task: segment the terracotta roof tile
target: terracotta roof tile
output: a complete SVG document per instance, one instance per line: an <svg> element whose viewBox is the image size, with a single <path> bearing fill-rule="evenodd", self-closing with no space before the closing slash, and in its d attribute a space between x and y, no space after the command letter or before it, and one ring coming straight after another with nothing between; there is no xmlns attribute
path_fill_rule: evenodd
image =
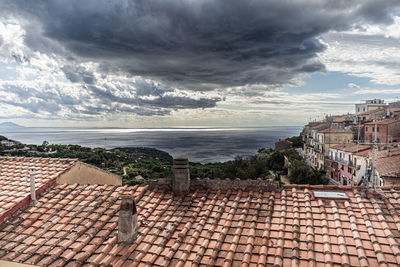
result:
<svg viewBox="0 0 400 267"><path fill-rule="evenodd" d="M400 120L396 119L387 119L383 120L377 121L365 123L364 125L374 125L378 124L376 125L390 124L399 122L400 124Z"/></svg>
<svg viewBox="0 0 400 267"><path fill-rule="evenodd" d="M55 182L56 177L67 170L77 162L77 160L73 159L36 158L20 157L0 157L0 224L10 217L21 208L29 204L30 198L30 182L29 169L32 168L36 169L35 178L35 184L37 191L37 195L41 194L41 193ZM35 218L39 214L32 214L31 220Z"/></svg>
<svg viewBox="0 0 400 267"><path fill-rule="evenodd" d="M267 265L284 266L322 265L341 266L372 266L380 264L400 265L400 216L397 210L400 204L400 197L398 189L380 188L380 195L373 194L360 187L334 187L288 186L275 192L229 190L199 190L190 192L185 195L175 195L164 189L149 189L144 186L135 186L57 185L41 197L36 206L25 210L0 227L0 259L46 266L66 265L71 266L134 266L138 265L159 266L213 265L218 266L263 266ZM128 193L135 197L139 220L139 234L137 240L131 244L117 243L117 220L120 202L119 195ZM346 192L349 199L341 200L314 198L314 190ZM26 235L21 232L40 233ZM87 205L94 201L96 205ZM149 222L142 225L142 220Z"/></svg>

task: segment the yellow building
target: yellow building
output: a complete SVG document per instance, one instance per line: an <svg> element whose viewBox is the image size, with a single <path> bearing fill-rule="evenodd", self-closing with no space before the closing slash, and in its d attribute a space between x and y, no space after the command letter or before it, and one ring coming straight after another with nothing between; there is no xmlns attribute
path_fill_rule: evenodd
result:
<svg viewBox="0 0 400 267"><path fill-rule="evenodd" d="M347 143L352 141L354 136L353 131L345 129L331 128L326 128L328 129L318 130L316 138L314 145L314 161L317 169L324 170L326 165L325 160L328 155L329 149L330 148L335 145Z"/></svg>

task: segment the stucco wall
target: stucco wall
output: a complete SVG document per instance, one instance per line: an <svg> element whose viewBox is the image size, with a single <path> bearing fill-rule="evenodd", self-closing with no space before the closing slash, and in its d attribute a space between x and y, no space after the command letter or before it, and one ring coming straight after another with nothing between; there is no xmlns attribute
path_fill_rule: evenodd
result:
<svg viewBox="0 0 400 267"><path fill-rule="evenodd" d="M387 141L388 142L392 141L395 142L399 142L400 140L400 121L393 123L388 126L388 135L392 137L392 138L389 137Z"/></svg>
<svg viewBox="0 0 400 267"><path fill-rule="evenodd" d="M400 178L384 178L384 186L399 185L400 185Z"/></svg>
<svg viewBox="0 0 400 267"><path fill-rule="evenodd" d="M80 184L101 184L118 185L122 185L122 177L105 171L97 167L80 162L78 162L68 171L57 178L57 184L73 184L75 183Z"/></svg>

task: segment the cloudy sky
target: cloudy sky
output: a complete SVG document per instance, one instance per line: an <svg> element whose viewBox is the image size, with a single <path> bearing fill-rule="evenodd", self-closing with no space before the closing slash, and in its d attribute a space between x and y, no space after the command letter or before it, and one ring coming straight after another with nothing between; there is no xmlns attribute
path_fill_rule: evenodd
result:
<svg viewBox="0 0 400 267"><path fill-rule="evenodd" d="M326 114L337 114L353 112L354 104L366 99L382 98L389 102L397 100L400 95L400 0L248 0L244 1L198 0L67 0L37 1L0 0L0 121L11 121L28 126L106 126L129 127L302 125L312 118L321 118Z"/></svg>

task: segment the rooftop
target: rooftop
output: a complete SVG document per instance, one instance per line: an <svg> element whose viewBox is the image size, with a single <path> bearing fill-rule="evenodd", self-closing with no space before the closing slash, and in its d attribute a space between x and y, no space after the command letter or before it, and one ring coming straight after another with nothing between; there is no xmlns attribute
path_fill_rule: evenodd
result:
<svg viewBox="0 0 400 267"><path fill-rule="evenodd" d="M332 128L328 128L318 131L318 133L353 133L353 131L351 130L346 129L334 128L330 127Z"/></svg>
<svg viewBox="0 0 400 267"><path fill-rule="evenodd" d="M386 150L378 151L377 156L377 164L376 166L378 171L381 176L392 177L400 177L400 148L398 147L394 147L396 148L391 148L390 154L386 148ZM372 158L372 151L370 157Z"/></svg>
<svg viewBox="0 0 400 267"><path fill-rule="evenodd" d="M342 151L349 152L353 153L362 151L371 149L369 145L365 145L353 143L344 143L346 144L341 144L335 145L330 148L340 150Z"/></svg>
<svg viewBox="0 0 400 267"><path fill-rule="evenodd" d="M380 108L376 109L364 112L357 114L357 116L369 115L371 114L385 112L385 109L383 108Z"/></svg>
<svg viewBox="0 0 400 267"><path fill-rule="evenodd" d="M344 115L336 116L332 117L332 121L336 123L340 123L348 121L353 121L354 114L346 114Z"/></svg>
<svg viewBox="0 0 400 267"><path fill-rule="evenodd" d="M14 213L18 209L29 203L30 199L30 187L29 168L35 168L35 181L38 195L55 182L56 177L67 170L77 162L77 159L40 158L15 157L0 157L0 224Z"/></svg>
<svg viewBox="0 0 400 267"><path fill-rule="evenodd" d="M376 266L380 264L397 267L400 263L400 219L398 211L400 192L398 188L382 188L379 193L373 193L364 187L308 186L290 185L276 191L254 190L247 191L233 189L221 190L197 189L182 195L173 193L168 189L152 188L145 186L57 185L42 196L36 205L28 208L1 226L0 235L0 259L44 266L109 266L135 266L139 265L158 266L208 265L215 266L247 266L251 265L304 266L311 264L346 266ZM117 242L118 215L121 194L129 194L135 199L139 221L137 240L130 244Z"/></svg>
<svg viewBox="0 0 400 267"><path fill-rule="evenodd" d="M400 122L400 120L396 119L385 119L385 120L370 122L364 124L367 125L382 125L395 123Z"/></svg>

